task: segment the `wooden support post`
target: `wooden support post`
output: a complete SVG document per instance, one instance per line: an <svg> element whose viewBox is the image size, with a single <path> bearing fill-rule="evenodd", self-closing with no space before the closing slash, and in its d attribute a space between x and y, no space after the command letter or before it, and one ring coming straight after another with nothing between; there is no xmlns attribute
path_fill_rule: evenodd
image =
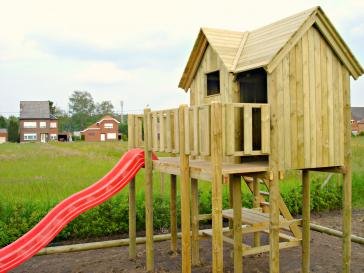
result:
<svg viewBox="0 0 364 273"><path fill-rule="evenodd" d="M212 239L212 252L213 272L218 273L223 272L223 247L222 224L222 107L221 102L212 102L211 107L211 152L212 174L212 230L213 234Z"/></svg>
<svg viewBox="0 0 364 273"><path fill-rule="evenodd" d="M181 218L182 240L182 272L187 273L191 273L191 263L190 224L190 185L189 162L189 157L185 153L185 111L187 108L186 104L179 107L179 131L180 165L180 175L181 197Z"/></svg>
<svg viewBox="0 0 364 273"><path fill-rule="evenodd" d="M133 259L132 260L136 259L136 200L135 183L135 179L132 179L129 184L129 240L129 259ZM128 148L129 150L135 148L135 134L134 136L135 129L134 116L132 115L128 115Z"/></svg>
<svg viewBox="0 0 364 273"><path fill-rule="evenodd" d="M152 158L152 146L150 142L151 125L150 114L150 109L144 109L144 140L145 162L145 211L146 233L146 270L149 272L154 272L154 256L153 233L153 176L152 171L153 167Z"/></svg>
<svg viewBox="0 0 364 273"><path fill-rule="evenodd" d="M175 256L177 253L177 239L178 241L177 234L177 179L176 175L171 175L170 178L170 222L171 242L171 251Z"/></svg>
<svg viewBox="0 0 364 273"><path fill-rule="evenodd" d="M269 200L270 208L270 227L269 231L270 245L270 273L279 273L279 202L278 204L280 194L279 191L279 185L278 172L275 168L272 172L273 176L270 180L270 196Z"/></svg>
<svg viewBox="0 0 364 273"><path fill-rule="evenodd" d="M198 180L196 179L191 179L191 208L192 230L192 240L191 244L192 250L191 256L192 254L192 266L199 266L200 264L199 240L199 207L198 186Z"/></svg>
<svg viewBox="0 0 364 273"><path fill-rule="evenodd" d="M309 171L303 169L302 174L302 196L303 200L302 209L302 273L310 273L310 186Z"/></svg>
<svg viewBox="0 0 364 273"><path fill-rule="evenodd" d="M242 249L242 197L241 184L241 180L240 176L230 175L230 183L232 184L233 192L233 210L234 218L233 223L234 245L234 273L242 273L243 271L242 254L243 256Z"/></svg>
<svg viewBox="0 0 364 273"><path fill-rule="evenodd" d="M228 186L229 188L229 204L230 208L233 208L233 193L234 191L232 182L230 178L232 177L230 175L229 180ZM233 230L233 221L232 219L228 219L229 223L229 229L232 230Z"/></svg>
<svg viewBox="0 0 364 273"><path fill-rule="evenodd" d="M261 199L260 192L260 183L257 177L254 177L253 180L253 195L254 193L253 206L255 208L260 208L260 203ZM255 232L254 235L254 247L256 247L260 246L260 232Z"/></svg>
<svg viewBox="0 0 364 273"><path fill-rule="evenodd" d="M350 95L350 76L346 70L343 74L344 100L344 131L344 162L345 172L343 175L343 224L342 222L343 238L342 245L343 251L343 268L342 272L347 273L351 272L351 244L352 222L352 181L351 158L351 124L350 122L351 118Z"/></svg>

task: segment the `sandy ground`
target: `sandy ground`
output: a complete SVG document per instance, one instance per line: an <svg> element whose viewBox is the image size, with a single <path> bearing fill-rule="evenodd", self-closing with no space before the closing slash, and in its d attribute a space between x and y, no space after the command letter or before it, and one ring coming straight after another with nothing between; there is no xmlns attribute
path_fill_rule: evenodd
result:
<svg viewBox="0 0 364 273"><path fill-rule="evenodd" d="M129 261L128 256L128 247L123 247L88 251L76 253L62 254L35 257L11 272L24 273L97 273L145 272L145 245L138 245L137 249L138 253L138 257L136 261ZM341 239L324 234L312 231L311 248L311 272L318 272L327 273L341 272ZM173 257L168 254L169 246L169 241L155 243L155 258L156 272L181 272L181 259L180 255ZM281 250L280 261L281 272L300 272L301 254L301 247L296 247L285 250ZM268 261L269 253L259 255L244 257L243 262L244 272L254 273L269 272ZM341 229L341 211L334 211L312 215L313 222L333 228L337 229ZM212 272L211 263L211 240L203 240L200 245L201 253L202 265L198 267L194 267L192 271L196 273L208 272ZM353 243L352 248L352 273L364 273L364 246ZM360 236L364 236L364 210L353 210L353 233ZM230 254L232 249L230 245L224 244L224 272L233 272L233 262Z"/></svg>

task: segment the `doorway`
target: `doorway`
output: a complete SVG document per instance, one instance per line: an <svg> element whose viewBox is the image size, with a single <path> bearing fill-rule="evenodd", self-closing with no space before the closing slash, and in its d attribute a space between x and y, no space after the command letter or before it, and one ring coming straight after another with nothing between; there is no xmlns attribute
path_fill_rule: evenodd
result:
<svg viewBox="0 0 364 273"><path fill-rule="evenodd" d="M240 73L237 78L239 83L240 91L240 103L267 103L267 76L266 71L262 68L257 69L251 70L244 72ZM252 126L253 150L261 150L261 110L258 108L252 108ZM241 145L242 151L244 146L244 125L243 110L240 114L241 120Z"/></svg>
<svg viewBox="0 0 364 273"><path fill-rule="evenodd" d="M41 143L46 143L47 141L47 135L49 134L43 133L40 134L41 139Z"/></svg>
<svg viewBox="0 0 364 273"><path fill-rule="evenodd" d="M105 141L106 140L106 136L103 132L101 135L100 133L100 139L101 141Z"/></svg>

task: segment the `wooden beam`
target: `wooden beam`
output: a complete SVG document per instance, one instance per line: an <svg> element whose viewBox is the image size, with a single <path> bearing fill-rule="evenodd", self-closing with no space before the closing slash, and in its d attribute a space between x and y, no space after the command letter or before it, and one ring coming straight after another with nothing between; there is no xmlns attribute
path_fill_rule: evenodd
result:
<svg viewBox="0 0 364 273"><path fill-rule="evenodd" d="M135 178L130 181L129 186L129 239L130 237L129 244L129 259L136 259L136 203L135 182ZM128 148L129 150L135 148L135 140L134 133L135 129L134 116L132 115L128 115Z"/></svg>
<svg viewBox="0 0 364 273"><path fill-rule="evenodd" d="M171 241L171 252L175 255L177 255L177 179L176 175L170 175L170 221Z"/></svg>
<svg viewBox="0 0 364 273"><path fill-rule="evenodd" d="M199 218L198 220L199 212L199 207L198 186L198 180L192 178L191 181L191 208L192 230L192 241L191 243L192 251L191 255L192 259L192 266L198 266L200 265L200 261L199 240Z"/></svg>
<svg viewBox="0 0 364 273"><path fill-rule="evenodd" d="M253 203L253 208L260 208L261 197L260 192L260 183L258 179L257 177L253 178L253 192L254 196ZM255 233L254 234L254 247L256 247L260 246L260 234L261 233L257 232ZM268 195L269 197L269 192Z"/></svg>
<svg viewBox="0 0 364 273"><path fill-rule="evenodd" d="M186 105L181 105L179 108L179 137L180 159L180 175L181 197L181 218L182 240L182 272L191 273L191 259L190 226L190 191L189 158L185 151L186 151L186 146L185 138L186 134L185 125L185 113L189 114L188 113L188 109Z"/></svg>
<svg viewBox="0 0 364 273"><path fill-rule="evenodd" d="M145 164L145 198L145 207L146 239L146 270L149 272L154 272L154 255L153 232L153 176L152 172L153 168L152 157L152 147L150 142L151 124L151 120L150 109L144 109L144 142Z"/></svg>
<svg viewBox="0 0 364 273"><path fill-rule="evenodd" d="M303 186L302 194L302 198L303 202L302 207L302 273L310 273L310 185L309 172L305 170L302 173L302 188Z"/></svg>
<svg viewBox="0 0 364 273"><path fill-rule="evenodd" d="M212 102L211 107L211 144L212 182L212 227L213 231L212 246L212 258L213 264L212 268L213 273L223 273L223 253L222 218L222 148L222 107L221 102Z"/></svg>
<svg viewBox="0 0 364 273"><path fill-rule="evenodd" d="M270 273L276 273L280 272L279 267L279 199L280 194L279 193L279 186L278 171L273 169L273 178L270 182L270 196L269 200L270 208L270 229L269 227L270 254L269 267Z"/></svg>
<svg viewBox="0 0 364 273"><path fill-rule="evenodd" d="M242 250L242 242L243 244L242 237L242 200L241 181L241 177L232 175L230 177L230 183L232 183L233 193L233 211L234 217L233 221L234 247L234 273L243 273Z"/></svg>
<svg viewBox="0 0 364 273"><path fill-rule="evenodd" d="M350 122L351 118L350 95L350 79L348 71L344 69L343 74L344 105L344 160L344 164L346 171L343 177L343 221L342 225L343 235L343 268L342 272L349 273L351 268L351 244L352 222L352 184L351 161L351 124Z"/></svg>

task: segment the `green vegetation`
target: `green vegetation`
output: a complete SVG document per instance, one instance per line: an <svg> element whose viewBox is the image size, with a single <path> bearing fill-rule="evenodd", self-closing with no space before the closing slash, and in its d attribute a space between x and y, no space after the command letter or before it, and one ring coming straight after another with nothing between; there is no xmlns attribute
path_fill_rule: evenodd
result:
<svg viewBox="0 0 364 273"><path fill-rule="evenodd" d="M0 146L0 247L15 240L31 228L57 203L72 194L92 184L108 172L126 150L126 143L96 143L75 142L71 143L29 144L4 144ZM77 239L125 233L128 229L128 190L126 188L110 200L78 217L67 226L57 237L55 241L70 239ZM324 188L321 185L328 175L316 173L312 175L312 209L316 211L337 208L341 207L341 180L335 174ZM364 207L364 137L355 137L352 142L353 150L353 207ZM159 173L155 173L154 178L155 199L154 204L154 223L155 229L164 229L169 227L169 179L166 175L165 186L161 186L161 178ZM301 190L298 172L290 172L281 184L282 195L292 213L297 214L301 212ZM144 230L144 205L143 170L137 176L137 229ZM200 183L200 213L208 213L211 209L210 183ZM245 206L251 206L252 197L244 185L243 201ZM224 185L224 207L228 207L228 188Z"/></svg>

